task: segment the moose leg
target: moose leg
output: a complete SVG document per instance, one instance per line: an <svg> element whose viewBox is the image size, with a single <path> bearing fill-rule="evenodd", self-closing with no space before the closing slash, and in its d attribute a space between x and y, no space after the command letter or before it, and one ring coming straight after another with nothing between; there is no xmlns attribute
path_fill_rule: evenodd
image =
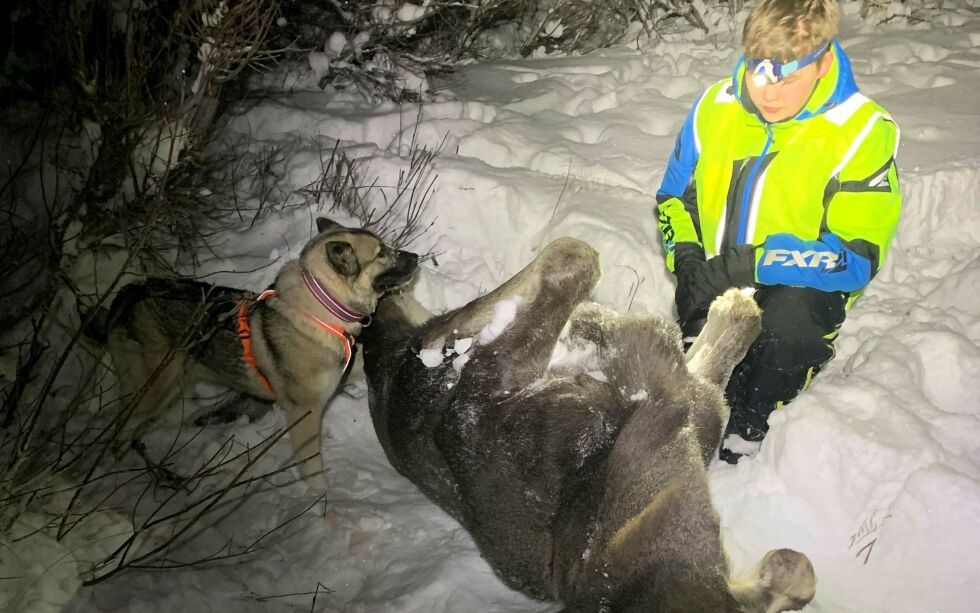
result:
<svg viewBox="0 0 980 613"><path fill-rule="evenodd" d="M736 364L742 360L761 330L761 311L751 296L736 289L730 289L714 300L710 307L707 322L700 335L685 356L687 370L698 384L691 386L691 390L699 390L697 397L702 399L695 404L690 416L705 467L717 452L730 411L722 393ZM718 401L708 401L708 395L717 395Z"/></svg>
<svg viewBox="0 0 980 613"><path fill-rule="evenodd" d="M703 569L706 579L717 569L713 580L721 594L725 588L719 534L710 504L697 424L691 417L702 411L723 405L721 390L698 380L686 370L677 327L655 317L624 317L610 326L600 325L600 356L605 362L604 371L612 387L617 390L630 414L620 430L605 462L595 530L590 540L589 556L568 580L565 601L572 610L595 610L596 605L608 601L612 610L627 602L668 602L661 585L696 578ZM641 582L637 569L661 568L673 578ZM679 610L729 610L706 602L704 608L693 607ZM719 420L714 429L716 440L723 426Z"/></svg>
<svg viewBox="0 0 980 613"><path fill-rule="evenodd" d="M636 401L631 416L620 431L608 459L604 495L597 515L602 518L592 541L596 556L576 583L574 600L589 604L605 593L612 601L637 599L663 603L665 596L656 585L636 587L630 574L635 567L671 567L676 589L702 599L704 593L691 587L707 581L714 585L708 592L727 598L725 580L727 573L705 475L705 464L720 439L726 411L721 388L736 363L742 358L760 329L760 314L752 298L732 289L712 304L705 329L686 357L680 351L676 327L653 319L623 318L618 325L600 328L608 358L607 375L615 387ZM727 610L725 602L701 602L705 610Z"/></svg>
<svg viewBox="0 0 980 613"><path fill-rule="evenodd" d="M426 334L423 346L431 348L453 343L458 338L476 337L467 371L492 372L499 378L504 389L523 387L539 377L547 365L559 334L576 306L592 291L599 279L600 273L597 253L583 241L563 237L547 245L534 261L493 292L477 299L438 322Z"/></svg>
<svg viewBox="0 0 980 613"><path fill-rule="evenodd" d="M750 575L737 581L730 582L729 587L736 600L748 610L785 611L801 610L815 595L816 578L812 564L805 554L788 549L769 550Z"/></svg>
<svg viewBox="0 0 980 613"><path fill-rule="evenodd" d="M579 240L565 237L557 239L548 244L534 260L496 289L472 301L463 307L447 315L426 334L426 341L433 341L440 337L448 341L477 335L493 321L495 305L508 300L516 301L525 310L536 298L544 284L550 281L552 285L559 285L561 281L572 277L576 279L586 278L590 289L598 281L599 273L598 255L590 246Z"/></svg>
<svg viewBox="0 0 980 613"><path fill-rule="evenodd" d="M713 301L710 307L707 322L701 333L686 354L687 369L697 376L724 389L735 366L741 361L761 330L761 312L755 301L749 296L736 289L730 289Z"/></svg>

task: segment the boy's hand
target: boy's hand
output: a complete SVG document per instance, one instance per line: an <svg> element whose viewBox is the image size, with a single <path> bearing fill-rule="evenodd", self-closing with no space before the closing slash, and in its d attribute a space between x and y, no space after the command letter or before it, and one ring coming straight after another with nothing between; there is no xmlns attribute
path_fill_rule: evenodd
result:
<svg viewBox="0 0 980 613"><path fill-rule="evenodd" d="M687 249L679 248L675 255L675 273L677 277L677 289L675 295L675 302L682 329L696 321L704 318L712 301L731 287L755 286L755 261L753 245L743 245L727 249L712 259L705 261L701 247Z"/></svg>

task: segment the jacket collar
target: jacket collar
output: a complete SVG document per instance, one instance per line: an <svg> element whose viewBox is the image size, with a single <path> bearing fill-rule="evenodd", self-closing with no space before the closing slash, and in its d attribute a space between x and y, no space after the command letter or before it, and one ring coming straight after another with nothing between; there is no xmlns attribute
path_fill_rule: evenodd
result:
<svg viewBox="0 0 980 613"><path fill-rule="evenodd" d="M850 60L836 38L831 43L834 53L834 58L830 69L826 75L818 81L812 95L802 110L795 117L779 122L783 124L807 119L821 114L836 106L852 96L858 89L851 67ZM765 123L757 109L744 89L745 65L745 55L739 58L733 73L732 81L735 97L749 113Z"/></svg>

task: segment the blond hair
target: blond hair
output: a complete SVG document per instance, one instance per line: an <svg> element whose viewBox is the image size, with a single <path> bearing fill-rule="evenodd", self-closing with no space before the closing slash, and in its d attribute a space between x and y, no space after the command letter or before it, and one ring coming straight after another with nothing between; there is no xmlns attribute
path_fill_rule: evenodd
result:
<svg viewBox="0 0 980 613"><path fill-rule="evenodd" d="M743 42L747 56L755 58L767 58L785 62L799 58L827 44L838 34L840 15L836 0L759 0L750 13L743 28Z"/></svg>

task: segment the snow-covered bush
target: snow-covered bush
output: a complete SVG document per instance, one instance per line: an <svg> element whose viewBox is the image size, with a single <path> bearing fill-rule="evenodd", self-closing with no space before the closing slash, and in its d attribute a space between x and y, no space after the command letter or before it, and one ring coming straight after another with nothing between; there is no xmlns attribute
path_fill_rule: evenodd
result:
<svg viewBox="0 0 980 613"><path fill-rule="evenodd" d="M97 307L129 271L158 272L182 257L182 247L206 243L206 223L217 218L206 195L228 159L212 157L207 147L215 120L238 92L237 76L276 58L265 42L279 10L276 0L15 0L5 3L0 18L11 35L0 49L0 261L7 272L0 277L0 468L0 550L50 552L49 560L65 559L55 570L42 560L22 558L23 567L0 572L11 580L0 599L0 610L22 605L36 611L71 593L83 578L97 580L134 565L170 565L180 545L213 508L246 492L256 471L268 469L253 462L282 434L249 443L247 457L228 447L208 459L180 458L180 445L150 461L133 451L123 466L115 455L127 444L118 437L133 403L102 396L113 382L83 343L75 302ZM67 594L37 594L49 582ZM240 179L231 171L227 178L234 189ZM0 555L0 567L17 560Z"/></svg>
<svg viewBox="0 0 980 613"><path fill-rule="evenodd" d="M599 2L592 0L551 0L537 3L537 12L533 29L524 39L522 44L524 53L542 47L548 51L560 50L567 53L588 51L621 42L628 36L644 35L655 39L659 28L672 21L680 19L702 30L708 30L701 15L710 5L704 0L617 0L610 2Z"/></svg>
<svg viewBox="0 0 980 613"><path fill-rule="evenodd" d="M860 16L873 23L884 23L896 20L906 20L911 23L930 21L943 12L944 9L950 9L954 3L947 0L857 0L860 4Z"/></svg>
<svg viewBox="0 0 980 613"><path fill-rule="evenodd" d="M55 57L52 67L81 66L98 76L80 83L70 80L37 83L16 73L32 63L30 53L59 48L59 41L41 40L35 48L14 45L2 87L17 95L0 117L7 164L0 185L1 255L9 271L0 281L6 293L0 314L0 546L0 575L8 578L0 597L0 610L57 611L83 585L107 580L128 569L170 569L249 556L263 546L265 538L293 521L274 522L257 538L233 538L202 556L188 553L221 529L230 512L249 508L257 489L290 486L289 467L266 454L290 428L232 435L203 454L188 449L198 432L188 427L149 451L120 436L135 405L134 398L117 398L115 377L81 340L86 308L99 306L130 271L151 272L192 262L210 230L237 222L248 225L269 207L291 204L342 211L403 246L425 229L420 219L434 180L430 164L435 154L411 142L408 147L409 168L391 185L363 184L353 162L343 157L324 159L318 184L290 191L285 180L289 144L256 144L245 138L210 142L210 125L221 109L222 91L242 65L212 33L229 15L220 2L187 22L202 44L187 47L180 64L159 57L160 65L181 66L180 96L160 85L153 65L127 65L116 73L99 64L99 56L121 51L109 42L92 56ZM138 16L116 17L127 32L137 28ZM124 45L120 50L151 61L137 49ZM172 102L196 100L177 109ZM100 77L113 85L98 86Z"/></svg>
<svg viewBox="0 0 980 613"><path fill-rule="evenodd" d="M402 101L417 101L426 89L425 73L448 67L465 56L475 36L500 14L513 12L524 3L520 0L417 0L411 3L400 0L284 0L281 26L277 32L282 43L294 43L307 60L320 87L354 88L369 99L390 99Z"/></svg>
<svg viewBox="0 0 980 613"><path fill-rule="evenodd" d="M304 54L319 87L354 88L369 99L418 100L427 88L426 74L447 69L466 59L512 54L527 55L539 49L569 53L585 52L641 35L654 37L662 25L678 19L707 30L701 13L723 7L729 14L741 6L740 0L322 0L283 0L283 17L276 31L282 44L294 43Z"/></svg>

